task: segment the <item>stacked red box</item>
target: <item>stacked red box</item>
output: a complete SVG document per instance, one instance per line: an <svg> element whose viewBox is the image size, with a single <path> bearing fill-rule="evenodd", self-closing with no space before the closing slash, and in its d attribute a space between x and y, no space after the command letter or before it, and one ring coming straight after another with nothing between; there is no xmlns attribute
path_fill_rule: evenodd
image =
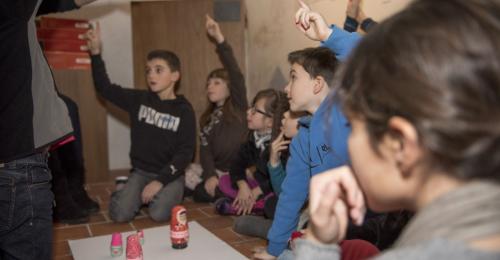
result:
<svg viewBox="0 0 500 260"><path fill-rule="evenodd" d="M69 28L84 29L86 30L91 28L90 24L87 20L67 19L66 19L44 17L40 20L39 24L41 28Z"/></svg>
<svg viewBox="0 0 500 260"><path fill-rule="evenodd" d="M52 69L90 69L90 58L87 52L88 48L84 37L87 30L91 27L89 22L84 20L54 18L42 17L38 24L37 35L48 62Z"/></svg>
<svg viewBox="0 0 500 260"><path fill-rule="evenodd" d="M49 64L52 69L68 69L83 70L87 70L91 68L91 61L88 53L78 52L71 52L49 51L44 51L45 55Z"/></svg>

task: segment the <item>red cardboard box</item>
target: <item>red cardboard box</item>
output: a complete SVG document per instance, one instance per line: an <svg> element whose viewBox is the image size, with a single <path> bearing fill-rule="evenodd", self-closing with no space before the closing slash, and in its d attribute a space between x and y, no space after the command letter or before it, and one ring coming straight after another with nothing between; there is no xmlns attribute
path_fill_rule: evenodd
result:
<svg viewBox="0 0 500 260"><path fill-rule="evenodd" d="M86 41L80 40L81 41L65 40L41 40L40 43L44 51L54 51L75 52L86 52L88 51L88 47Z"/></svg>
<svg viewBox="0 0 500 260"><path fill-rule="evenodd" d="M91 67L91 61L89 56L87 53L79 52L71 52L49 51L45 51L44 53L51 68L54 69L72 69L89 70Z"/></svg>
<svg viewBox="0 0 500 260"><path fill-rule="evenodd" d="M72 41L84 40L87 29L77 29L73 28L67 29L68 28L63 29L61 28L57 29L43 28L38 28L37 31L37 35L39 39L44 40L74 40Z"/></svg>
<svg viewBox="0 0 500 260"><path fill-rule="evenodd" d="M87 30L91 27L90 23L86 20L68 19L53 18L47 17L42 17L40 20L39 26L42 28L70 28L83 29Z"/></svg>

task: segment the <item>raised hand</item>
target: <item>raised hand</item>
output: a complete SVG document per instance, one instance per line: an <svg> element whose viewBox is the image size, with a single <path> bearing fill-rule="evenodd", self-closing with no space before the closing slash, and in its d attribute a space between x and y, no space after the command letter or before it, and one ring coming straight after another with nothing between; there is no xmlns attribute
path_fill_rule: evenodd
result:
<svg viewBox="0 0 500 260"><path fill-rule="evenodd" d="M290 144L290 141L284 139L284 133L282 130L281 132L276 139L272 142L269 162L272 167L276 167L280 162L280 158L281 154L282 151L288 149L288 145Z"/></svg>
<svg viewBox="0 0 500 260"><path fill-rule="evenodd" d="M214 20L207 14L206 17L206 29L209 36L213 38L216 42L220 44L220 43L224 42L224 37L221 31L218 23Z"/></svg>
<svg viewBox="0 0 500 260"><path fill-rule="evenodd" d="M361 225L366 211L363 194L351 170L347 165L342 167L336 168L315 176L311 179L310 190L310 223L306 235L308 239L325 244L336 243L344 239L346 234L349 218L351 218L355 224Z"/></svg>
<svg viewBox="0 0 500 260"><path fill-rule="evenodd" d="M354 19L357 19L360 8L360 0L349 0L348 3L346 13L347 16Z"/></svg>
<svg viewBox="0 0 500 260"><path fill-rule="evenodd" d="M357 19L358 22L361 23L366 19L369 17L366 15L361 7L359 7L359 9Z"/></svg>
<svg viewBox="0 0 500 260"><path fill-rule="evenodd" d="M87 40L87 44L89 52L93 55L97 55L101 53L101 49L102 43L100 33L100 26L98 21L95 28L88 30L86 34L85 35L85 39Z"/></svg>
<svg viewBox="0 0 500 260"><path fill-rule="evenodd" d="M299 0L300 7L295 15L295 21L296 27L306 35L309 39L317 41L326 41L332 32L332 29L328 25L323 17L319 13L311 11L311 9L301 0Z"/></svg>

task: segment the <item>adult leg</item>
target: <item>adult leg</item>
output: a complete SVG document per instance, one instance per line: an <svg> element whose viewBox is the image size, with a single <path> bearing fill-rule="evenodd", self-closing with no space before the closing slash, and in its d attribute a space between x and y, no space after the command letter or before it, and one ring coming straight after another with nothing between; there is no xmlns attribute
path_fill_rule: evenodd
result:
<svg viewBox="0 0 500 260"><path fill-rule="evenodd" d="M94 213L99 211L99 204L91 199L84 188L85 177L85 173L83 153L83 143L80 124L78 106L75 102L68 97L60 94L61 99L66 103L74 132L75 140L59 148L61 150L60 157L62 167L66 173L70 193L74 200L86 214Z"/></svg>
<svg viewBox="0 0 500 260"><path fill-rule="evenodd" d="M52 183L52 188L55 198L54 219L59 222L64 223L73 224L86 223L89 219L88 213L81 208L74 200L71 194L72 187L71 189L68 183L68 179L71 174L65 166L64 168L64 155L67 151L62 147L52 152L48 160L48 164L53 176Z"/></svg>
<svg viewBox="0 0 500 260"><path fill-rule="evenodd" d="M47 158L46 154L36 154L31 156L4 164L0 168L0 249L2 254L1 259L51 259L52 249L52 203L54 198L51 188L51 176L50 171L47 165Z"/></svg>

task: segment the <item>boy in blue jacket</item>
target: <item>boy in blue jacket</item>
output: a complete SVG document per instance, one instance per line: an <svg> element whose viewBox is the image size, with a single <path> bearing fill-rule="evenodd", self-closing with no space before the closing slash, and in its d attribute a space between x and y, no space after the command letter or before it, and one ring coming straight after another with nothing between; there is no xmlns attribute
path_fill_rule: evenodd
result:
<svg viewBox="0 0 500 260"><path fill-rule="evenodd" d="M258 259L273 259L279 256L286 249L288 239L297 226L300 211L307 199L310 179L315 174L347 164L348 160L347 141L350 132L350 128L347 120L342 113L339 106L335 105L331 108L323 101L329 94L335 71L339 64L339 60L344 60L360 39L359 34L346 32L339 28L334 26L329 27L319 13L311 12L304 4L295 17L300 17L302 12L308 12L309 21L296 21L297 26L310 39L322 42L322 47L305 49L290 53L288 59L291 65L290 74L290 81L285 89L287 93L292 111L308 111L312 116L302 118L299 123L301 127L297 136L293 139L289 149L290 155L286 168L287 174L283 183L272 226L268 234L269 244L266 251L257 252L254 257ZM333 133L328 139L325 133L324 118L328 110L332 109L328 132Z"/></svg>

